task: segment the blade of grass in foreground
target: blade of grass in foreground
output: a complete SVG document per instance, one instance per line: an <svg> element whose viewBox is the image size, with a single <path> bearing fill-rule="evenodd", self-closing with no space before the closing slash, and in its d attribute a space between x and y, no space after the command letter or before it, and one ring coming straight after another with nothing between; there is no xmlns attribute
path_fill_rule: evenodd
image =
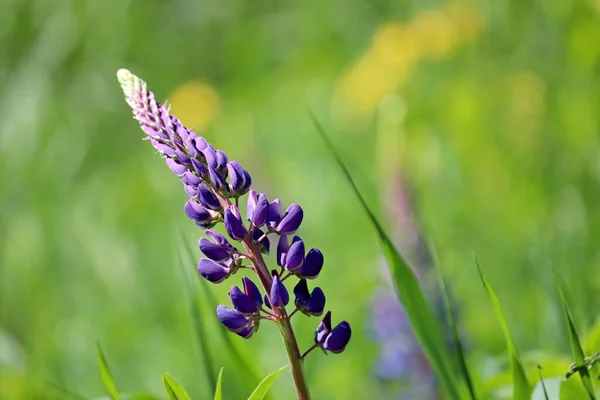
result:
<svg viewBox="0 0 600 400"><path fill-rule="evenodd" d="M321 125L313 113L308 111L318 132L332 156L338 165L377 232L383 252L388 262L396 289L413 327L416 336L421 344L426 355L439 378L443 389L449 399L460 399L459 389L452 373L453 357L445 345L441 327L437 321L428 303L413 271L407 262L394 246L391 240L367 204L347 168L326 134Z"/></svg>
<svg viewBox="0 0 600 400"><path fill-rule="evenodd" d="M538 370L540 382L542 387L545 400L550 400L549 397L545 384L541 371L542 369L542 367L538 365Z"/></svg>
<svg viewBox="0 0 600 400"><path fill-rule="evenodd" d="M247 400L262 400L265 396L274 382L281 372L289 366L287 364L278 370L266 376L259 384Z"/></svg>
<svg viewBox="0 0 600 400"><path fill-rule="evenodd" d="M199 348L200 358L203 363L205 375L210 386L208 389L210 395L216 390L217 383L213 374L214 363L206 341L206 334L202 320L204 317L202 309L198 305L197 296L193 289L191 284L187 278L186 280L190 305L190 312L192 320L195 337ZM178 256L180 264L183 268L186 264L183 260L183 256L180 252Z"/></svg>
<svg viewBox="0 0 600 400"><path fill-rule="evenodd" d="M221 368L219 373L217 381L216 386L214 397L214 400L222 400L222 384L223 372L224 368Z"/></svg>
<svg viewBox="0 0 600 400"><path fill-rule="evenodd" d="M438 257L433 243L430 243L430 250L439 280L439 286L443 297L445 308L446 320L451 329L452 338L457 356L461 373L468 389L472 400L476 400L477 398L476 393L467 362L466 356L454 317L448 293L443 276L441 272Z"/></svg>
<svg viewBox="0 0 600 400"><path fill-rule="evenodd" d="M596 400L594 385L585 361L585 357L573 318L558 277L554 271L554 273L558 289L561 299L568 326L571 345L576 366L579 367L578 371L581 377L583 384L590 399Z"/></svg>
<svg viewBox="0 0 600 400"><path fill-rule="evenodd" d="M111 399L115 400L119 400L119 395L113 378L110 372L107 362L99 342L97 342L97 355L100 372L100 378L103 385L107 393Z"/></svg>
<svg viewBox="0 0 600 400"><path fill-rule="evenodd" d="M163 382L165 390L170 400L191 400L191 399L185 389L172 377L166 373L163 373Z"/></svg>
<svg viewBox="0 0 600 400"><path fill-rule="evenodd" d="M491 301L504 334L507 345L507 350L509 354L513 378L513 400L529 400L532 392L532 388L528 383L524 368L515 346L498 299L496 295L484 276L480 266L476 257L475 258L476 264L481 280L490 300Z"/></svg>
<svg viewBox="0 0 600 400"><path fill-rule="evenodd" d="M234 363L237 367L240 373L238 375L242 377L248 384L248 386L253 385L256 380L260 379L259 375L253 369L248 362L248 358L242 356L238 349L232 341L233 336L220 324L217 329L233 359ZM201 287L201 292L208 304L211 310L217 310L218 302L213 293L208 286L208 282L197 273L193 274L196 276ZM195 264L193 251L187 240L182 240L181 243L184 243L186 258L190 263L182 265L191 265ZM216 320L216 313L214 316L214 320ZM213 316L208 316L209 318Z"/></svg>

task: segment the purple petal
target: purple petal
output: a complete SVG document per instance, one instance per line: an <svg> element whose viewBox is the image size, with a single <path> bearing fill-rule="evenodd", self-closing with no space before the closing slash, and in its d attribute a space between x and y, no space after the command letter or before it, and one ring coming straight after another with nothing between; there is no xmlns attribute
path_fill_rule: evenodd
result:
<svg viewBox="0 0 600 400"><path fill-rule="evenodd" d="M302 240L294 238L295 239L289 249L285 258L285 267L287 270L294 271L299 269L302 265L304 261L305 246Z"/></svg>
<svg viewBox="0 0 600 400"><path fill-rule="evenodd" d="M285 261L287 253L289 249L288 238L287 240L287 235L281 235L278 242L277 251L277 264L281 267L285 266Z"/></svg>
<svg viewBox="0 0 600 400"><path fill-rule="evenodd" d="M227 169L229 176L230 185L234 193L238 195L245 193L244 189L246 188L246 175L244 174L244 170L237 161L232 161L227 164Z"/></svg>
<svg viewBox="0 0 600 400"><path fill-rule="evenodd" d="M304 307L308 302L310 298L310 294L308 288L307 283L305 279L300 279L298 283L294 288L293 291L295 295L295 305L299 307Z"/></svg>
<svg viewBox="0 0 600 400"><path fill-rule="evenodd" d="M221 209L221 205L218 199L215 194L211 191L209 189L205 184L199 184L197 192L198 201L205 207L216 211Z"/></svg>
<svg viewBox="0 0 600 400"><path fill-rule="evenodd" d="M327 337L331 331L331 311L328 311L317 328L315 332L315 337L314 339L316 344L322 345Z"/></svg>
<svg viewBox="0 0 600 400"><path fill-rule="evenodd" d="M200 176L204 177L208 174L208 170L207 167L198 160L192 157L191 162L193 167L196 173Z"/></svg>
<svg viewBox="0 0 600 400"><path fill-rule="evenodd" d="M206 258L201 258L198 263L198 272L206 279L213 283L220 283L228 277L229 273L229 268L225 267L222 265Z"/></svg>
<svg viewBox="0 0 600 400"><path fill-rule="evenodd" d="M314 248L309 251L304 260L304 262L301 268L300 273L301 276L307 279L315 279L319 274L323 266L324 262L324 258L320 250L316 248Z"/></svg>
<svg viewBox="0 0 600 400"><path fill-rule="evenodd" d="M275 230L281 233L288 234L294 233L299 227L302 221L303 217L303 211L301 207L297 204L291 204L288 208L281 219Z"/></svg>
<svg viewBox="0 0 600 400"><path fill-rule="evenodd" d="M350 340L351 336L351 330L350 326L347 321L343 321L337 325L326 338L323 344L323 348L333 353L340 353L343 351Z"/></svg>
<svg viewBox="0 0 600 400"><path fill-rule="evenodd" d="M236 217L230 209L226 209L224 219L225 228L228 234L232 239L240 241L244 239L248 232L247 231L240 219Z"/></svg>
<svg viewBox="0 0 600 400"><path fill-rule="evenodd" d="M180 176L184 174L184 173L189 170L185 166L174 159L170 157L166 157L166 163L175 175Z"/></svg>
<svg viewBox="0 0 600 400"><path fill-rule="evenodd" d="M186 170L181 178L182 182L187 185L195 187L199 187L197 186L200 185L201 181L196 175L191 172Z"/></svg>
<svg viewBox="0 0 600 400"><path fill-rule="evenodd" d="M281 210L280 199L275 199L270 203L268 213L267 219L267 223L269 226L274 228L280 222L281 218Z"/></svg>
<svg viewBox="0 0 600 400"><path fill-rule="evenodd" d="M326 302L326 298L323 292L319 287L315 287L312 292L308 301L305 307L305 311L310 314L314 316L318 316L322 315Z"/></svg>
<svg viewBox="0 0 600 400"><path fill-rule="evenodd" d="M271 290L271 301L273 306L278 307L283 307L288 304L289 300L289 295L287 290L285 286L276 274L273 279Z"/></svg>
<svg viewBox="0 0 600 400"><path fill-rule="evenodd" d="M257 201L257 192L254 190L250 190L248 196L246 214L246 218L248 221L252 221L252 217Z"/></svg>
<svg viewBox="0 0 600 400"><path fill-rule="evenodd" d="M238 333L242 332L248 325L248 318L239 312L235 310L229 308L223 305L219 305L216 310L218 318L221 322L221 323L227 327L227 329L233 332Z"/></svg>
<svg viewBox="0 0 600 400"><path fill-rule="evenodd" d="M217 150L216 152L217 160L217 164L219 168L226 168L226 166L228 162L228 158L226 154L222 151L221 150Z"/></svg>
<svg viewBox="0 0 600 400"><path fill-rule="evenodd" d="M209 175L211 182L216 189L219 190L224 187L228 187L228 185L225 179L224 178L216 169L209 167L208 169Z"/></svg>
<svg viewBox="0 0 600 400"><path fill-rule="evenodd" d="M259 308L263 303L262 296L258 288L254 282L247 277L243 277L242 280L243 285L245 294L251 298Z"/></svg>
<svg viewBox="0 0 600 400"><path fill-rule="evenodd" d="M194 200L190 199L185 203L184 207L184 211L188 217L197 223L206 224L210 223L213 219L213 215L205 208Z"/></svg>
<svg viewBox="0 0 600 400"><path fill-rule="evenodd" d="M209 236L212 241L221 247L222 247L231 251L235 248L228 242L227 238L220 233L209 229L207 229L203 232L208 236Z"/></svg>
<svg viewBox="0 0 600 400"><path fill-rule="evenodd" d="M236 334L244 338L244 339L248 339L251 338L255 331L255 330L254 326L250 326L245 328L240 332L236 332Z"/></svg>
<svg viewBox="0 0 600 400"><path fill-rule="evenodd" d="M197 193L198 189L196 186L192 186L184 184L184 189L189 197L193 197L197 196Z"/></svg>
<svg viewBox="0 0 600 400"><path fill-rule="evenodd" d="M236 310L243 314L248 315L252 315L258 311L258 307L254 300L246 294L240 290L237 286L233 286L228 293L231 299L233 305Z"/></svg>
<svg viewBox="0 0 600 400"><path fill-rule="evenodd" d="M210 167L214 169L218 167L217 156L216 152L212 146L208 144L207 147L202 150L202 154L204 155L206 162L206 164Z"/></svg>
<svg viewBox="0 0 600 400"><path fill-rule="evenodd" d="M231 251L220 246L216 244L205 238L201 238L199 242L199 247L203 254L210 259L214 261L219 262L223 261L227 259L231 256Z"/></svg>
<svg viewBox="0 0 600 400"><path fill-rule="evenodd" d="M252 222L255 226L259 227L265 224L267 219L269 204L265 196L261 192L258 196L255 209L253 211L252 218Z"/></svg>

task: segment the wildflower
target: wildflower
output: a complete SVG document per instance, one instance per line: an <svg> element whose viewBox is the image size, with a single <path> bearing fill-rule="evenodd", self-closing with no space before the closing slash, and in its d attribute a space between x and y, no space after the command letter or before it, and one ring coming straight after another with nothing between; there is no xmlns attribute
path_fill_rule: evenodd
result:
<svg viewBox="0 0 600 400"><path fill-rule="evenodd" d="M287 237L296 233L305 215L299 204L291 204L282 215L280 198L269 202L264 194L251 190L252 176L236 161L230 161L226 154L183 126L177 118L169 113L168 108L157 102L153 93L148 90L145 82L126 70L119 70L117 76L135 118L152 145L165 160L168 167L181 181L189 198L184 205L184 213L199 226L205 229L206 238L199 239L199 248L205 257L198 261L198 273L212 283L221 283L242 268L256 272L264 291L264 300L261 292L254 282L246 277L242 277L242 289L234 284L229 291L233 309L220 304L216 309L217 317L228 330L248 340L257 330L261 320L270 320L277 324L286 338L285 343L299 398L310 398L300 362L316 345L300 356L286 309L289 302L289 293L283 281L289 278L300 280L294 289L296 307L305 315L322 316L325 304L325 294L317 286L309 293L306 279L315 279L323 268L324 258L320 251L314 248L305 255L305 244L299 236L294 236L290 244ZM329 311L314 333L317 346L333 353L342 352L350 339L351 331L347 322L342 322L332 329ZM277 263L281 271L270 271L261 255L270 251L270 234L277 235ZM247 227L238 208L239 198L248 193L246 217ZM223 223L227 237L210 229L218 223ZM242 243L242 252L234 247L229 239ZM263 306L270 308L272 312L265 310Z"/></svg>

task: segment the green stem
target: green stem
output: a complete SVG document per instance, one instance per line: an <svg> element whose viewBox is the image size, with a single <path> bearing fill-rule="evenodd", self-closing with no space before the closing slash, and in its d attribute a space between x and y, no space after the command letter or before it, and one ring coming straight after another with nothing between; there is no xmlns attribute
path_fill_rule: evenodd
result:
<svg viewBox="0 0 600 400"><path fill-rule="evenodd" d="M293 329L286 311L284 307L273 307L273 313L275 318L275 322L278 327L286 349L298 400L310 400L310 394L302 367L302 360L301 355ZM260 251L252 240L246 239L243 244L248 254L253 261L254 268L263 286L270 301L270 294L272 283L272 278L267 267Z"/></svg>

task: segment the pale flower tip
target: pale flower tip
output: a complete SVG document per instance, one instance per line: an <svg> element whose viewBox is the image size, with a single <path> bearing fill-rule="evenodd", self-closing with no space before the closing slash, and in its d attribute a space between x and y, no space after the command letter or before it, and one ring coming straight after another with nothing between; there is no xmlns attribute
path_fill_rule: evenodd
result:
<svg viewBox="0 0 600 400"><path fill-rule="evenodd" d="M117 71L117 78L123 90L126 97L132 97L136 91L136 87L140 86L140 79L128 70L123 68L122 68Z"/></svg>

